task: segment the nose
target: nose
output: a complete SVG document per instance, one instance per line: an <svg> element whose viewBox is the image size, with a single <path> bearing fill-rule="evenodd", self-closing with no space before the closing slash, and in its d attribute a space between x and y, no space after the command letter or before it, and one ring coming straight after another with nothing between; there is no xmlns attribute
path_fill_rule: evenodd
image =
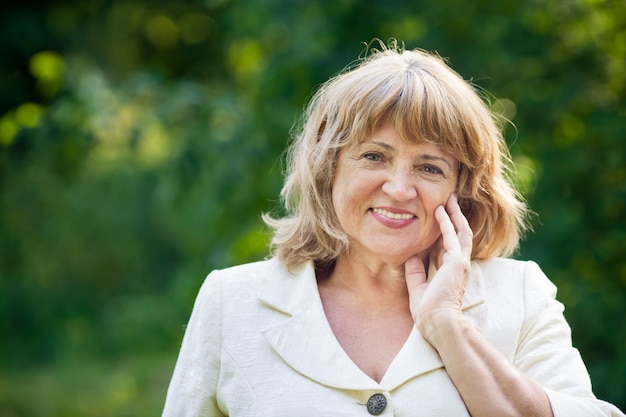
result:
<svg viewBox="0 0 626 417"><path fill-rule="evenodd" d="M397 201L407 201L417 197L417 191L412 174L412 170L404 169L397 169L392 172L390 172L388 177L382 187L382 191Z"/></svg>

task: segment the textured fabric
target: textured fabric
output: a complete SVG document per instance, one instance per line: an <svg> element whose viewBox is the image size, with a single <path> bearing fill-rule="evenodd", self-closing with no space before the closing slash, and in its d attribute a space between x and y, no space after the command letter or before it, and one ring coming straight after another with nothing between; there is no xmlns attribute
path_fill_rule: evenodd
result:
<svg viewBox="0 0 626 417"><path fill-rule="evenodd" d="M165 404L163 417L217 416L248 417L369 416L366 405L372 395L379 393L385 396L387 404L380 416L419 417L442 416L465 417L469 415L458 392L449 378L437 353L422 337L415 327L379 384L368 377L349 358L336 339L325 316L317 287L313 264L309 263L290 273L275 259L211 272L199 292L185 335ZM617 408L594 397L587 371L577 350L571 346L570 329L563 317L563 306L555 299L556 289L535 263L501 259L472 263L472 273L464 299L464 313L482 333L509 361L539 382L546 390L556 417L625 417Z"/></svg>

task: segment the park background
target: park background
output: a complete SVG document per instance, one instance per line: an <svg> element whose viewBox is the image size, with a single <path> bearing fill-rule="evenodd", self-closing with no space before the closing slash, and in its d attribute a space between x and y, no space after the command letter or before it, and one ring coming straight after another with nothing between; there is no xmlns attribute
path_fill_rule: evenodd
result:
<svg viewBox="0 0 626 417"><path fill-rule="evenodd" d="M507 140L520 171L516 181L532 207L535 233L528 236L516 257L536 260L558 286L575 341L588 365L597 395L626 409L626 7L624 0L440 0L436 1L276 0L60 0L40 1L24 0L0 5L0 413L3 417L158 416L194 298L206 274L212 269L266 257L268 232L261 220L261 212L280 212L278 199L285 150L291 128L314 88L362 54L371 40L396 38L407 46L437 51L464 77L492 93L491 107L513 122L506 125Z"/></svg>

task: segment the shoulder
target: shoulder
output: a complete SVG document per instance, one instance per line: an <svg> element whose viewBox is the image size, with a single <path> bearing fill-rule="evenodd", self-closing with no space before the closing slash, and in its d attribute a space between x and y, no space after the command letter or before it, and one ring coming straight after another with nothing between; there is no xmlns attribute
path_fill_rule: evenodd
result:
<svg viewBox="0 0 626 417"><path fill-rule="evenodd" d="M527 319L538 314L546 308L553 308L557 311L561 311L563 307L561 303L556 300L557 288L535 262L501 258L495 258L472 263L472 276L477 278L483 287L485 299L492 307L497 305L511 312L518 311L521 316Z"/></svg>
<svg viewBox="0 0 626 417"><path fill-rule="evenodd" d="M472 289L475 294L482 294L482 299L474 295L474 299L480 299L484 302L475 309L468 309L467 313L490 341L511 361L515 361L521 344L534 340L541 342L544 338L535 338L545 323L559 323L557 328L568 329L562 318L563 305L555 299L556 287L550 281L535 262L500 258L472 262L472 274L468 289Z"/></svg>
<svg viewBox="0 0 626 417"><path fill-rule="evenodd" d="M472 269L477 269L487 285L499 286L518 287L525 292L541 292L553 297L556 293L556 287L548 278L535 261L527 261L504 258L489 258L491 259L477 261L472 264Z"/></svg>
<svg viewBox="0 0 626 417"><path fill-rule="evenodd" d="M292 275L285 265L275 258L271 258L265 260L237 265L221 269L216 269L210 272L203 283L203 290L208 290L214 292L218 291L224 296L234 293L242 294L243 292L254 293L269 285L276 285L292 276Z"/></svg>
<svg viewBox="0 0 626 417"><path fill-rule="evenodd" d="M504 274L521 275L525 273L526 268L532 268L538 265L534 262L507 258L494 257L488 259L473 261L472 266L480 269L483 273L500 275Z"/></svg>
<svg viewBox="0 0 626 417"><path fill-rule="evenodd" d="M245 279L246 277L251 278L258 276L264 276L285 268L276 258L271 258L264 260L242 264L232 266L212 271L212 274L229 279Z"/></svg>

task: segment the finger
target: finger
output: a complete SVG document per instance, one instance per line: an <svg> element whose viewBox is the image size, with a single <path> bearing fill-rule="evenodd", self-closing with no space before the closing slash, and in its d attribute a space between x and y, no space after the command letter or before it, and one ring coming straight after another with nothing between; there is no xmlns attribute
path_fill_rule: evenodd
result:
<svg viewBox="0 0 626 417"><path fill-rule="evenodd" d="M461 251L465 256L470 257L472 252L473 240L473 232L467 219L460 208L456 194L452 194L448 200L446 208L452 222L456 230L457 237L460 244Z"/></svg>
<svg viewBox="0 0 626 417"><path fill-rule="evenodd" d="M424 264L422 260L418 256L414 256L405 261L405 274L407 285L409 291L427 282L427 276Z"/></svg>
<svg viewBox="0 0 626 417"><path fill-rule="evenodd" d="M461 245L458 238L455 227L449 215L446 210L443 206L439 206L435 211L435 216L439 224L440 229L442 236L443 248L447 251L457 251L462 253Z"/></svg>

